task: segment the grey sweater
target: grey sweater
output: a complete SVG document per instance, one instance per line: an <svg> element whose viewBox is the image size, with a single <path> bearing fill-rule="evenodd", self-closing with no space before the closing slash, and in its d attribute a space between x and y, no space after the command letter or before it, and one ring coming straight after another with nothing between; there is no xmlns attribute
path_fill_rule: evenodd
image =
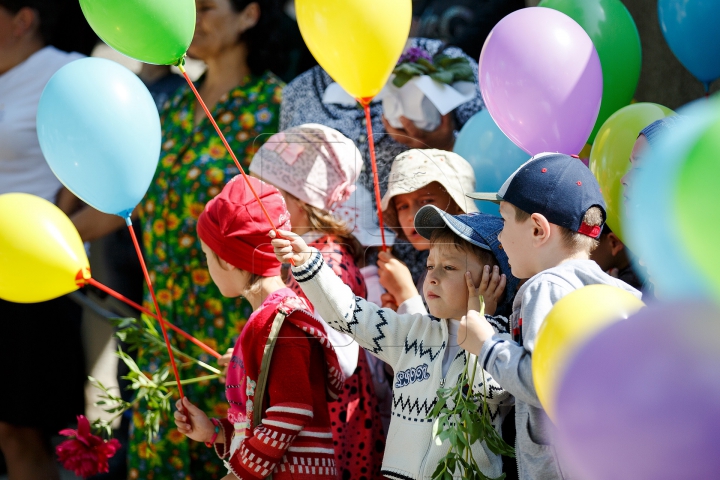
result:
<svg viewBox="0 0 720 480"><path fill-rule="evenodd" d="M558 300L575 290L588 285L599 284L611 285L632 293L640 298L642 293L623 282L603 272L593 260L571 260L535 275L522 286L516 295L510 320L514 341L496 335L482 346L479 357L480 363L504 389L514 395L516 408L516 452L520 480L535 480L568 479L570 475L551 443L551 431L554 426L540 404L533 382L531 365L537 334L546 316Z"/></svg>

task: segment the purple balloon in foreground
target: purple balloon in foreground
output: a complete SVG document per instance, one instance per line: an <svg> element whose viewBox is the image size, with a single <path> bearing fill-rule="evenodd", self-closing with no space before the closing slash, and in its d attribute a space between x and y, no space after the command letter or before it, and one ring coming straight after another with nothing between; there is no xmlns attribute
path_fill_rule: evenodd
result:
<svg viewBox="0 0 720 480"><path fill-rule="evenodd" d="M619 322L602 331L585 345L569 366L559 389L557 408L558 447L579 478L590 480L635 480L642 479L663 480L719 478L720 469L720 310L710 304L696 301L668 304L660 304L645 308L625 321Z"/></svg>
<svg viewBox="0 0 720 480"><path fill-rule="evenodd" d="M601 104L603 84L600 60L591 39L579 24L563 13L549 8L531 7L513 12L498 23L487 38L479 60L479 81L483 99L492 117L501 130L517 145L531 155L543 152L558 152L568 154L579 154L587 141L597 118Z"/></svg>

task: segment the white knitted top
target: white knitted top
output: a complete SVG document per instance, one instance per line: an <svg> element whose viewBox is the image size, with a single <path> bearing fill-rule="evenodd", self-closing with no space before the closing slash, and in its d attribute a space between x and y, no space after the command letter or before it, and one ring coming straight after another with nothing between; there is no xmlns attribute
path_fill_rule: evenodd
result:
<svg viewBox="0 0 720 480"><path fill-rule="evenodd" d="M390 365L395 373L392 414L382 469L383 476L396 479L430 479L439 461L447 452L450 445L447 440L438 446L432 436L433 419L427 417L437 401L436 391L441 387L455 386L468 360L468 354L463 350L459 350L446 375L442 376L442 361L448 338L447 322L422 314L399 314L389 309L383 309L355 295L324 263L320 254L314 248L311 258L304 264L292 269L293 275L317 311L332 328L352 336L360 346ZM486 388L490 414L495 427L499 431L502 420L514 401L511 395L502 389L486 371ZM492 478L500 476L502 472L501 458L493 453L483 444L475 443L472 448L474 457L484 474ZM478 370L472 392L483 392L482 376ZM477 356L469 355L471 361L477 361ZM502 331L502 325L495 323L496 328Z"/></svg>

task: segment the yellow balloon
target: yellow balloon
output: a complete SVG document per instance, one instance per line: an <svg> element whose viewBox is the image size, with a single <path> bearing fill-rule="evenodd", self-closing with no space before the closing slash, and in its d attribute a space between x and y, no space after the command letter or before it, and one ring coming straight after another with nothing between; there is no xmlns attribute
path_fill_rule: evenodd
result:
<svg viewBox="0 0 720 480"><path fill-rule="evenodd" d="M619 110L609 117L599 130L590 153L589 167L597 179L607 206L607 223L614 233L622 240L624 237L621 223L622 213L624 209L622 178L630 169L629 159L634 144L641 130L654 121L673 115L673 111L661 105L652 103L634 103Z"/></svg>
<svg viewBox="0 0 720 480"><path fill-rule="evenodd" d="M322 68L353 97L360 99L368 99L377 95L387 82L403 50L409 35L412 15L412 0L295 0L295 6L298 25L307 46Z"/></svg>
<svg viewBox="0 0 720 480"><path fill-rule="evenodd" d="M541 403L550 417L554 418L557 390L568 365L579 348L603 328L617 321L627 318L644 306L643 302L627 291L608 285L590 285L572 292L557 302L545 319L538 333L535 348L532 355L532 369L534 385Z"/></svg>
<svg viewBox="0 0 720 480"><path fill-rule="evenodd" d="M17 303L32 303L46 301L77 290L84 279L89 278L89 262L81 238L71 221L60 209L50 202L39 197L22 193L0 194L0 298Z"/></svg>

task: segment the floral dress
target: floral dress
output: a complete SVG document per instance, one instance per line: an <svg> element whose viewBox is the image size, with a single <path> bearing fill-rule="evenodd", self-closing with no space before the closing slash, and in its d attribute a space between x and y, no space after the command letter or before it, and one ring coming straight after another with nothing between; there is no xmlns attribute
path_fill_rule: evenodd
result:
<svg viewBox="0 0 720 480"><path fill-rule="evenodd" d="M162 114L163 140L159 165L142 207L140 215L145 253L160 308L164 317L222 354L232 345L253 310L245 300L225 298L211 280L196 232L197 219L208 201L217 195L227 182L239 172L207 117L194 126L195 98L189 87L185 85L166 105ZM133 412L130 433L128 466L130 479L221 479L227 471L212 450L197 442L189 441L175 429L171 418L164 421L158 437L152 444L147 442L142 429L143 404ZM220 99L212 114L243 167L247 168L255 152L268 137L278 131L279 113L283 84L276 76L268 73L260 76L250 76ZM225 418L227 409L223 385L214 380L183 386L184 394L209 416ZM217 361L169 330L173 345L213 366ZM160 360L140 354L137 362L142 370L152 372L163 366ZM187 367L180 370L181 378L198 377L209 373L200 367ZM145 305L152 310L152 303L146 288Z"/></svg>

